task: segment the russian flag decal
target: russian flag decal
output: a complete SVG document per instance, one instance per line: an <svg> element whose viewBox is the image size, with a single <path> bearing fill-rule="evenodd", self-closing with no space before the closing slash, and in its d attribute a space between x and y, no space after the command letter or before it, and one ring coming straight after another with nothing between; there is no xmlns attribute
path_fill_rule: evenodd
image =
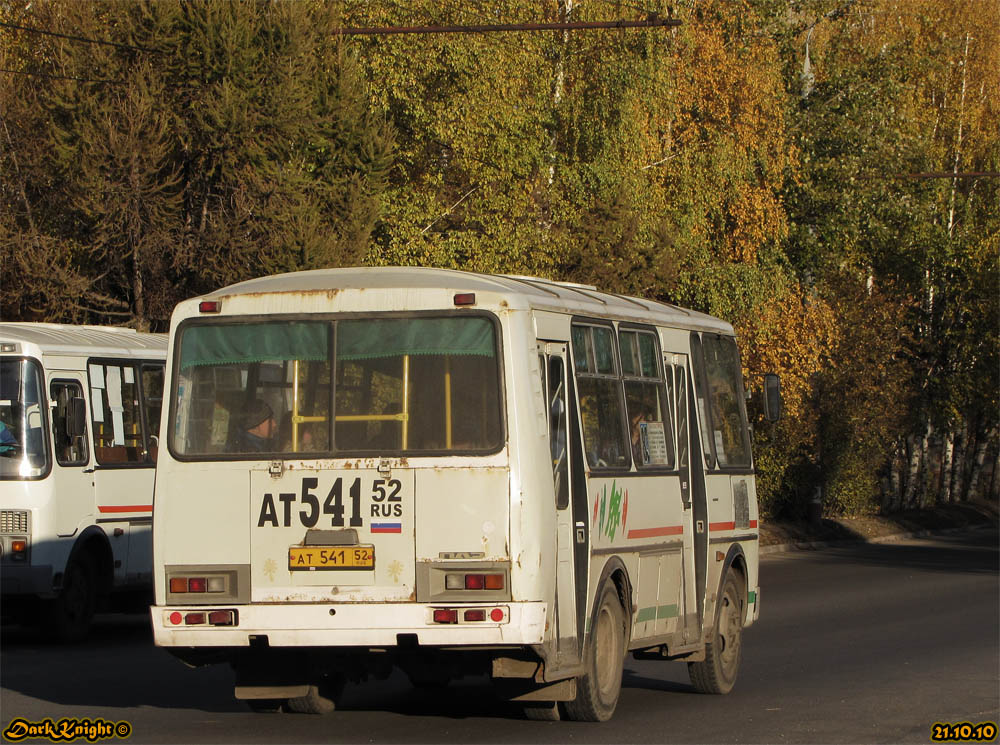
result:
<svg viewBox="0 0 1000 745"><path fill-rule="evenodd" d="M401 522L372 522L370 528L370 533L401 533Z"/></svg>

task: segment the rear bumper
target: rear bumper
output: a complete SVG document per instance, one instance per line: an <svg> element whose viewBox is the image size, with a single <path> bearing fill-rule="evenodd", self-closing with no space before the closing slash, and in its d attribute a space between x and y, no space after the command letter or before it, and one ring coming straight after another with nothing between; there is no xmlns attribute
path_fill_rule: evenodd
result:
<svg viewBox="0 0 1000 745"><path fill-rule="evenodd" d="M546 622L546 604L541 602L513 603L497 604L505 609L507 620L501 623L485 622L449 624L435 624L432 620L433 606L425 604L390 604L292 605L152 606L150 610L155 644L162 647L248 647L251 637L267 636L267 645L274 647L393 647L399 644L399 634L415 636L418 644L431 646L496 645L530 645L542 643ZM235 609L238 613L238 626L178 626L170 624L168 618L172 612L208 611L218 609Z"/></svg>

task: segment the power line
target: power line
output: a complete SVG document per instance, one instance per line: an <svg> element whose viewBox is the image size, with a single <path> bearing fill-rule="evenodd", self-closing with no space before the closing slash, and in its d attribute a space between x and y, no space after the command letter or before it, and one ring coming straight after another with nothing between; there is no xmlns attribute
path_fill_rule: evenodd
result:
<svg viewBox="0 0 1000 745"><path fill-rule="evenodd" d="M513 24L461 25L421 26L406 27L402 26L374 27L345 27L336 32L343 35L389 35L412 34L457 33L485 33L551 30L555 31L671 27L681 26L681 21L673 18L661 18L653 14L646 20L632 21L624 20L610 21L531 23Z"/></svg>
<svg viewBox="0 0 1000 745"><path fill-rule="evenodd" d="M943 171L939 172L926 172L904 173L881 175L860 175L855 178L867 180L887 180L902 179L917 180L940 179L964 179L993 178L1000 177L1000 172L992 171L968 172L952 172Z"/></svg>
<svg viewBox="0 0 1000 745"><path fill-rule="evenodd" d="M4 22L0 22L1 27L60 38L73 41L116 47L116 48L155 54L166 54L166 52L156 49L113 42L60 33L48 30L25 26Z"/></svg>

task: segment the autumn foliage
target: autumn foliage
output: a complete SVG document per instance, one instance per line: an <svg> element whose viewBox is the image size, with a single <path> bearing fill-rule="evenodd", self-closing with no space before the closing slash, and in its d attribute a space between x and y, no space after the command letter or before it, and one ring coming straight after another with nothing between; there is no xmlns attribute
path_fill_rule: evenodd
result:
<svg viewBox="0 0 1000 745"><path fill-rule="evenodd" d="M680 19L678 28L574 32L340 37L339 27L606 20L645 17L635 4L589 0L505 0L470 4L390 0L280 3L166 2L2 2L0 21L78 38L0 28L0 314L4 319L115 323L162 330L175 301L213 287L263 274L324 266L414 264L555 277L694 307L732 321L740 336L747 387L756 390L765 371L781 374L786 416L773 428L754 413L760 500L767 514L802 516L816 499L828 513L896 509L990 493L1000 488L998 459L1000 184L1000 5L979 0L691 0L641 3L645 10Z"/></svg>

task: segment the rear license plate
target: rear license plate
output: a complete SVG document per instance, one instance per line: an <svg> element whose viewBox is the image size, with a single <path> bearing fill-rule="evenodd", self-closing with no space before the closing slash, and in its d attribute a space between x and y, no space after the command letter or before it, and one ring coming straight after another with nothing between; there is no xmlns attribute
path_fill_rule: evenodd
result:
<svg viewBox="0 0 1000 745"><path fill-rule="evenodd" d="M316 546L302 547L294 546L289 548L289 571L304 570L308 571L321 570L373 570L375 565L374 560L374 545L360 545L358 546Z"/></svg>

